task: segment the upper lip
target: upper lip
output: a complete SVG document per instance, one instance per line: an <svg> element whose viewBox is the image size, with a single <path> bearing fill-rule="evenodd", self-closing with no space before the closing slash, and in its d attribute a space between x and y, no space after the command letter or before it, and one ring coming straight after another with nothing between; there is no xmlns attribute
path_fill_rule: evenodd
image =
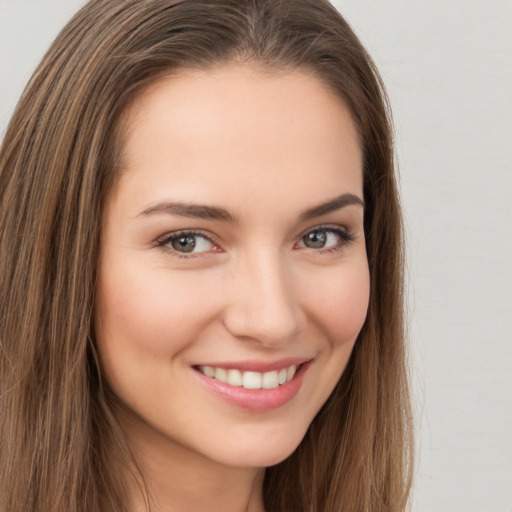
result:
<svg viewBox="0 0 512 512"><path fill-rule="evenodd" d="M209 366L217 368L232 369L237 369L243 371L251 371L263 373L271 371L278 370L292 366L298 366L311 360L313 358L303 357L288 357L290 358L285 358L274 361L252 360L248 360L223 362L203 362L192 366Z"/></svg>

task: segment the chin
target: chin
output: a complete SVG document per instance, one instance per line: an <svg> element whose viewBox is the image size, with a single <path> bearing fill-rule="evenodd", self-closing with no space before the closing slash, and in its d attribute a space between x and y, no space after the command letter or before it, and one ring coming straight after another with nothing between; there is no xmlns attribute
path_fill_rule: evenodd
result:
<svg viewBox="0 0 512 512"><path fill-rule="evenodd" d="M271 434L259 436L259 440L245 440L245 442L231 442L229 446L225 446L221 453L217 453L214 457L217 461L222 463L227 466L244 468L267 467L273 466L283 461L291 455L299 445L306 434L307 428L292 433L289 429L285 429L282 434Z"/></svg>

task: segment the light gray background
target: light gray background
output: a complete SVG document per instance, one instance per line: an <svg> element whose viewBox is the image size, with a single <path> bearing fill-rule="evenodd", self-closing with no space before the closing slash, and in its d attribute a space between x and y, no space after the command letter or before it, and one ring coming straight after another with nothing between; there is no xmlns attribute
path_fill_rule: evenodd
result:
<svg viewBox="0 0 512 512"><path fill-rule="evenodd" d="M415 512L512 512L512 206L512 2L508 0L334 0L335 5L345 15L375 59L387 84L394 111L408 243L411 358L416 415L418 456L412 508ZM0 135L4 132L15 103L38 60L67 19L84 2L76 0L0 0Z"/></svg>

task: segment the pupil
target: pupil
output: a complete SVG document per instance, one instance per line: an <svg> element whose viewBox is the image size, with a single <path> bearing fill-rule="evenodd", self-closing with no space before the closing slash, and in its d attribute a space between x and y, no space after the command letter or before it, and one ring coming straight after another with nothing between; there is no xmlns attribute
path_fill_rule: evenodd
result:
<svg viewBox="0 0 512 512"><path fill-rule="evenodd" d="M326 232L313 232L306 235L304 241L305 245L311 248L324 248L326 241Z"/></svg>
<svg viewBox="0 0 512 512"><path fill-rule="evenodd" d="M186 236L175 239L172 242L173 248L180 252L184 252L188 253L193 251L195 247L195 241L194 237Z"/></svg>

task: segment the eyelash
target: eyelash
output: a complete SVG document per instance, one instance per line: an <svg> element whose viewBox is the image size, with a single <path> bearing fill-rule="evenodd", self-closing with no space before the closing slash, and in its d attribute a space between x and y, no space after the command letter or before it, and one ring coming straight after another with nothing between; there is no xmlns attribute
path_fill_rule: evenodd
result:
<svg viewBox="0 0 512 512"><path fill-rule="evenodd" d="M315 251L316 252L325 253L329 253L338 252L342 250L349 245L355 241L355 235L337 226L327 225L320 225L301 234L299 238L301 241L309 234L316 232L332 233L339 237L339 243L332 247L326 248L322 248Z"/></svg>
<svg viewBox="0 0 512 512"><path fill-rule="evenodd" d="M214 247L218 247L218 244L213 240L211 236L206 235L204 232L193 230L184 230L170 233L157 240L155 246L177 258L189 259L199 257L205 254L204 252L196 253L182 253L168 246L173 240L186 237L200 237L209 241Z"/></svg>
<svg viewBox="0 0 512 512"><path fill-rule="evenodd" d="M200 237L209 241L216 249L219 245L211 237L200 231L192 230L183 230L170 233L161 238L156 241L155 246L160 249L178 258L189 259L203 256L210 251L206 251L197 253L183 253L167 246L174 240L184 237ZM355 236L351 233L340 228L330 225L321 225L303 232L298 238L301 241L309 234L316 232L332 233L339 237L340 242L333 247L326 248L312 249L316 253L329 253L338 252L342 250L347 246L355 241ZM309 249L305 245L303 249Z"/></svg>

